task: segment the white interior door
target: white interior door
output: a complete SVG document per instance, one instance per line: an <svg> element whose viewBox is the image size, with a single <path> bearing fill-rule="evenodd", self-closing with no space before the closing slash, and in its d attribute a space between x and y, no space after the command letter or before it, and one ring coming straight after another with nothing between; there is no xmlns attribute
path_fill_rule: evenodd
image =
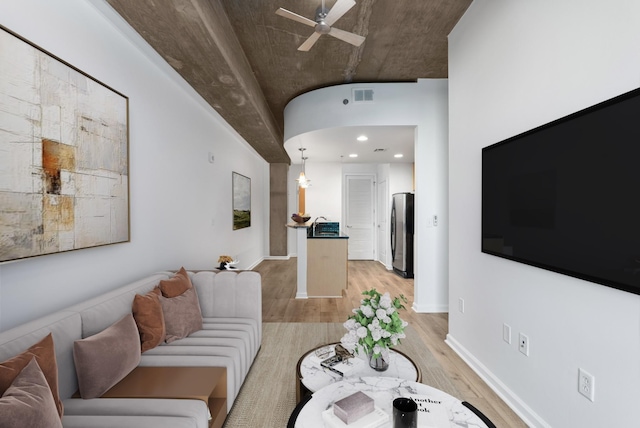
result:
<svg viewBox="0 0 640 428"><path fill-rule="evenodd" d="M347 175L346 178L346 232L349 236L348 245L348 260L374 260L374 191L374 175Z"/></svg>
<svg viewBox="0 0 640 428"><path fill-rule="evenodd" d="M387 180L379 182L377 188L377 260L379 261L389 268L389 265L387 257L389 245L388 212L389 201Z"/></svg>

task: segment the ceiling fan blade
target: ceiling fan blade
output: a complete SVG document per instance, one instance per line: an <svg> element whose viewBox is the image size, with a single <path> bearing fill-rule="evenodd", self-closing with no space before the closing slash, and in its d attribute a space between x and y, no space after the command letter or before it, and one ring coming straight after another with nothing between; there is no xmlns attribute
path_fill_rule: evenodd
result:
<svg viewBox="0 0 640 428"><path fill-rule="evenodd" d="M309 26L314 27L318 24L312 20L282 8L279 8L276 12L277 15L290 19Z"/></svg>
<svg viewBox="0 0 640 428"><path fill-rule="evenodd" d="M327 25L331 26L357 3L353 0L337 0L334 5L328 13L324 21Z"/></svg>
<svg viewBox="0 0 640 428"><path fill-rule="evenodd" d="M322 34L315 32L297 49L300 51L309 51L310 49L315 43L319 38Z"/></svg>
<svg viewBox="0 0 640 428"><path fill-rule="evenodd" d="M334 37L358 47L365 41L365 37L352 33L332 27L328 34Z"/></svg>

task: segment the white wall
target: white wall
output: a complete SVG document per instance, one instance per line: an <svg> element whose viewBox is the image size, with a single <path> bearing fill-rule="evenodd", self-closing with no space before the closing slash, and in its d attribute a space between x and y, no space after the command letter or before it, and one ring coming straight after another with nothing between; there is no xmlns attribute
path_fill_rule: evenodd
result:
<svg viewBox="0 0 640 428"><path fill-rule="evenodd" d="M102 0L23 0L0 2L0 24L28 39L34 43L129 97L130 145L130 202L131 242L38 257L0 265L0 328L5 329L87 298L159 270L176 269L183 265L189 269L215 268L219 254L228 254L240 259L239 267L246 268L260 261L266 253L267 243L269 167L267 163L245 142ZM231 182L232 170L252 178L252 227L232 231ZM208 152L214 153L215 163L208 163Z"/></svg>
<svg viewBox="0 0 640 428"><path fill-rule="evenodd" d="M413 164L407 163L394 163L390 165L390 176L392 177L389 190L391 195L397 193L413 192L414 190Z"/></svg>
<svg viewBox="0 0 640 428"><path fill-rule="evenodd" d="M639 426L640 415L640 296L484 254L480 252L481 184L481 148L638 87L640 83L640 2L619 0L607 2L584 0L517 2L506 0L476 0L449 36L450 139L449 147L450 215L450 307L456 308L459 297L465 300L465 312L450 311L448 341L523 417L531 426L574 427L608 427ZM578 394L577 387L579 366L595 376L595 403ZM530 341L530 357L518 353L517 338L519 331L527 334ZM511 325L513 339L510 345L502 340L502 323Z"/></svg>
<svg viewBox="0 0 640 428"><path fill-rule="evenodd" d="M447 191L448 169L447 152L448 134L447 81L440 79L422 79L415 83L349 84L319 89L296 97L285 107L285 141L297 135L316 130L343 126L402 125L416 126L415 165L416 198L415 207L416 218L431 218L436 215L441 219L435 228L430 221L416 224L416 245L414 257L415 275L414 285L415 295L413 309L419 312L442 312L448 310L448 251L447 212L448 208ZM341 100L350 98L352 89L357 87L373 88L375 92L375 102L361 104L351 103L344 105Z"/></svg>
<svg viewBox="0 0 640 428"><path fill-rule="evenodd" d="M311 214L312 221L319 216L325 216L327 220L341 222L341 210L342 206L340 198L342 187L342 180L341 165L338 163L306 163L306 170L309 178L313 177L312 185L306 189L306 204L307 212ZM295 182L292 183L295 187Z"/></svg>

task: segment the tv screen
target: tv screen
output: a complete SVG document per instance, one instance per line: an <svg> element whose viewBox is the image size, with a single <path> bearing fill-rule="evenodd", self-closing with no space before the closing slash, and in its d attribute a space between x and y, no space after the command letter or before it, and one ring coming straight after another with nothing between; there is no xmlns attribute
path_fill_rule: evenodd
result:
<svg viewBox="0 0 640 428"><path fill-rule="evenodd" d="M634 293L640 294L640 88L482 149L482 252L494 255Z"/></svg>

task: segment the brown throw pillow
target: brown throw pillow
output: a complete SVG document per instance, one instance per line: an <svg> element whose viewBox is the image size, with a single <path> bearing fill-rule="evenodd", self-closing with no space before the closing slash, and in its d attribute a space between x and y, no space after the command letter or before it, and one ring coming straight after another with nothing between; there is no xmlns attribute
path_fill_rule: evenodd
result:
<svg viewBox="0 0 640 428"><path fill-rule="evenodd" d="M87 338L75 341L73 353L78 380L80 394L83 399L98 398L130 373L139 364L141 351L139 334L132 314L129 314L101 332Z"/></svg>
<svg viewBox="0 0 640 428"><path fill-rule="evenodd" d="M59 417L62 417L63 411L63 405L59 397L58 384L58 373L56 357L52 334L51 333L22 353L6 361L0 363L0 394L2 394L7 390L14 380L30 361L35 357L46 379L53 396L58 411Z"/></svg>
<svg viewBox="0 0 640 428"><path fill-rule="evenodd" d="M159 298L159 294L154 291L151 291L144 295L135 294L132 306L133 315L139 332L141 344L141 352L144 352L157 346L165 340L165 325L162 308Z"/></svg>
<svg viewBox="0 0 640 428"><path fill-rule="evenodd" d="M28 427L33 428L53 428L62 427L60 416L47 380L36 360L33 356L28 363L20 372L0 399L0 428Z"/></svg>
<svg viewBox="0 0 640 428"><path fill-rule="evenodd" d="M196 289L192 287L179 296L171 298L160 296L160 301L162 306L166 329L166 334L165 341L168 343L185 337L194 332L202 329L203 323L202 316Z"/></svg>
<svg viewBox="0 0 640 428"><path fill-rule="evenodd" d="M161 280L159 283L159 287L164 297L171 298L178 296L184 293L188 289L192 288L192 284L190 280L189 276L184 267L180 267L182 268L171 278L167 280Z"/></svg>

